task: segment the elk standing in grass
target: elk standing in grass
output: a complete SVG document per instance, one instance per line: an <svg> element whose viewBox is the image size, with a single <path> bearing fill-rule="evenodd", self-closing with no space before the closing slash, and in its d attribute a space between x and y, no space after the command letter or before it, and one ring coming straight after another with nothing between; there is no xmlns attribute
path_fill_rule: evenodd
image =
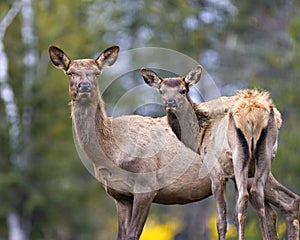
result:
<svg viewBox="0 0 300 240"><path fill-rule="evenodd" d="M237 209L239 239L244 239L245 222L247 213L248 192L247 187L249 177L253 177L250 184L251 200L258 214L262 233L264 239L275 239L274 233L268 230L265 208L270 209L269 203L265 202L265 195L270 189L268 183L275 180L270 171L271 162L277 152L277 136L281 121L280 115L269 98L268 93L255 90L240 91L235 97L225 97L206 103L193 103L188 94L189 87L194 84L200 79L202 68L198 66L190 71L186 77L166 78L162 79L153 71L146 69L141 70L146 84L159 89L171 128L179 139L189 147L200 154L210 173L212 182L212 190L217 206L217 224L219 239L225 239L226 231L226 201L225 197L226 179L234 178L238 190ZM293 208L294 203L297 207L296 214L291 218L286 216L289 239L298 239L299 229L298 215L299 205L299 197L280 185L281 194L294 200L288 205ZM221 114L210 115L214 111ZM194 126L198 124L198 129Z"/></svg>

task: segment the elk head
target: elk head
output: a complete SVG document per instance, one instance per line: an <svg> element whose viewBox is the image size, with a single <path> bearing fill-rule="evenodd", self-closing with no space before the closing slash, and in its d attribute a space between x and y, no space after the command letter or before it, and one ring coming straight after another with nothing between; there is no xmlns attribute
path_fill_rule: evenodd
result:
<svg viewBox="0 0 300 240"><path fill-rule="evenodd" d="M59 69L63 70L69 79L69 93L72 100L73 101L89 102L94 100L97 96L98 90L98 78L104 68L108 67L115 63L118 56L119 50L119 46L113 46L105 50L95 59L84 59L72 60L59 48L55 46L49 46L49 55L52 62L55 67Z"/></svg>
<svg viewBox="0 0 300 240"><path fill-rule="evenodd" d="M142 69L141 72L145 82L150 86L159 89L160 94L162 99L163 106L166 111L175 113L178 109L182 109L182 105L186 103L188 96L189 88L200 80L202 69L200 65L191 69L185 77L163 78L159 77L154 71L147 69Z"/></svg>

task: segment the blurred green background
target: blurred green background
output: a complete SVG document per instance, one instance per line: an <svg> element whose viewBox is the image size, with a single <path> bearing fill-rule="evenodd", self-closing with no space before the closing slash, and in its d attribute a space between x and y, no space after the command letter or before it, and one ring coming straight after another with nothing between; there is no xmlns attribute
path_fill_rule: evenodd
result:
<svg viewBox="0 0 300 240"><path fill-rule="evenodd" d="M79 240L84 239L115 239L117 232L117 216L113 201L105 192L101 185L88 173L76 153L72 133L67 78L49 63L47 47L53 43L64 49L71 58L94 57L102 50L111 45L118 44L122 51L145 46L169 48L188 55L204 66L214 80L223 95L232 95L236 89L256 87L268 90L283 118L283 125L280 131L278 154L272 165L272 171L277 179L296 193L300 194L300 86L299 82L300 70L300 2L291 0L234 1L230 0L167 0L163 1L153 0L35 0L1 0L0 5L0 239L18 240L35 239ZM185 206L168 206L154 205L141 239L172 240L216 239L214 200L210 199ZM103 96L109 113L120 92L143 83L141 77L135 74L130 83L119 82L112 84ZM261 239L256 215L250 207L247 229L247 239ZM232 185L228 187L229 208L228 221L232 224L234 199ZM279 213L279 230L281 239L285 239L285 225ZM228 239L236 239L236 229L230 223Z"/></svg>

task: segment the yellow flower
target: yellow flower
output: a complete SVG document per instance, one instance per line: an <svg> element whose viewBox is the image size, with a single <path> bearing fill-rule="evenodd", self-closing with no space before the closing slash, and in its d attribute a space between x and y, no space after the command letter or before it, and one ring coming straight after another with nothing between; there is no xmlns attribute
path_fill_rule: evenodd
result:
<svg viewBox="0 0 300 240"><path fill-rule="evenodd" d="M154 216L150 216L145 226L142 234L140 239L143 240L171 240L175 237L173 236L178 232L179 226L179 222L176 220L164 222L159 222Z"/></svg>
<svg viewBox="0 0 300 240"><path fill-rule="evenodd" d="M209 218L208 223L209 234L212 239L218 239L218 234L216 224L216 215L213 215ZM228 223L227 228L226 238L236 238L237 236L237 232L236 228L234 224L229 224Z"/></svg>

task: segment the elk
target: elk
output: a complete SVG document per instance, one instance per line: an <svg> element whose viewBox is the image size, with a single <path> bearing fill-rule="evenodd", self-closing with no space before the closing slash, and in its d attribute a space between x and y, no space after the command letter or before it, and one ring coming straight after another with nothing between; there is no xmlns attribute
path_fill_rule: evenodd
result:
<svg viewBox="0 0 300 240"><path fill-rule="evenodd" d="M111 66L118 58L119 46L113 46L105 50L95 59L82 59L72 60L59 48L55 46L49 46L49 56L54 66L64 72L69 80L69 93L71 100L71 114L76 136L82 150L93 163L95 175L106 191L115 201L118 217L118 240L138 240L140 236L152 202L165 205L176 204L185 204L197 201L211 196L211 182L210 177L198 154L196 154L179 141L168 124L167 117L157 118L143 117L134 115L111 118L106 115L104 103L98 85L99 76L104 68ZM264 194L267 201L282 209L283 213L293 222L298 213L298 207L297 196L273 179L266 182L269 190ZM274 236L276 236L276 212L270 211L269 224L273 226ZM201 181L198 181L199 172L202 168ZM289 226L292 232L296 231L294 225ZM274 198L274 194L281 195L280 199Z"/></svg>
<svg viewBox="0 0 300 240"><path fill-rule="evenodd" d="M152 202L163 204L185 204L201 200L211 195L210 180L208 173L203 177L203 181L195 181L198 177L199 169L204 168L198 155L183 145L172 132L168 125L166 117L157 119L132 115L115 118L107 117L103 100L98 87L98 78L103 69L112 65L117 59L119 47L113 46L105 50L95 59L82 59L72 60L59 48L55 46L49 46L49 53L50 58L55 67L64 71L69 79L69 92L71 99L71 114L76 136L81 148L94 165L95 176L103 185L105 190L115 201L118 217L118 240L139 240Z"/></svg>
<svg viewBox="0 0 300 240"><path fill-rule="evenodd" d="M269 189L269 182L273 182L274 178L270 171L271 162L277 152L277 135L281 122L280 113L273 105L268 93L255 90L245 90L232 97L225 97L204 103L193 103L188 94L189 88L200 79L202 68L198 66L189 71L186 77L160 78L154 71L142 68L141 72L145 82L150 86L159 89L163 105L167 114L168 122L176 136L188 147L200 154L210 173L212 184L212 191L217 205L217 226L219 239L225 239L227 227L226 222L226 206L225 191L227 179L234 179L238 191L237 210L239 239L244 239L245 222L247 213L248 192L247 185L250 189L250 199L258 215L262 234L264 239L276 239L268 229L271 225L267 224L266 211L270 211L267 193L278 188ZM288 239L298 239L299 233L298 213L299 209L299 197L281 185L280 190L285 196L294 197L290 206L297 205L293 219L285 215L288 228ZM278 206L283 213L287 211ZM248 181L249 176L253 178ZM215 112L220 114L211 114Z"/></svg>

